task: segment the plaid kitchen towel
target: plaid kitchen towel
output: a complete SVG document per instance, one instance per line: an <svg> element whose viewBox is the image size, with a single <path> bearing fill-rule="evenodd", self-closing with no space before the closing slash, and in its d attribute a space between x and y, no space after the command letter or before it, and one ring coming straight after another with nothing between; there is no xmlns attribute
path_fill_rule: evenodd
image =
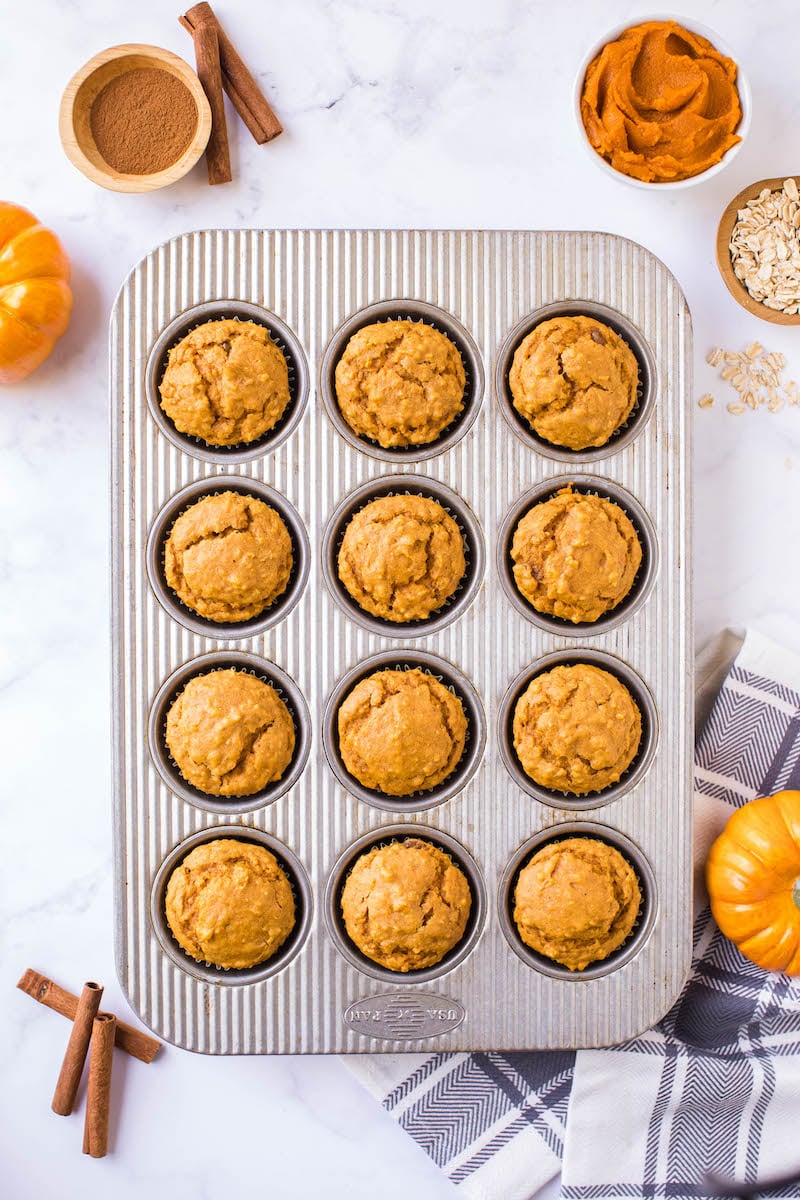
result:
<svg viewBox="0 0 800 1200"><path fill-rule="evenodd" d="M652 1031L616 1047L593 1051L349 1057L344 1061L460 1188L465 1200L526 1200L561 1169L561 1200L616 1200L623 1197L699 1200L709 1194L702 1181L706 1169L748 1181L800 1170L800 980L758 970L721 936L710 915L700 883L691 974L676 1005ZM747 636L717 696L697 747L695 778L695 860L699 867L731 809L756 796L800 786L800 659L751 632ZM699 703L736 642L728 634L698 666ZM800 1197L794 1185L771 1194Z"/></svg>

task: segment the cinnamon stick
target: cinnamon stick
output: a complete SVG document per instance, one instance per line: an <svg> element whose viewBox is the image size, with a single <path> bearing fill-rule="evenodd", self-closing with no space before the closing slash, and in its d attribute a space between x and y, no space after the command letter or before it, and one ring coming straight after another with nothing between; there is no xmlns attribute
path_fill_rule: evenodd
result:
<svg viewBox="0 0 800 1200"><path fill-rule="evenodd" d="M116 1022L114 1014L102 1012L96 1016L93 1023L92 1032L83 1145L83 1152L95 1158L102 1158L107 1154L111 1080Z"/></svg>
<svg viewBox="0 0 800 1200"><path fill-rule="evenodd" d="M278 136L283 130L279 120L217 19L209 3L203 2L195 5L179 18L180 24L194 36L195 28L208 22L215 27L217 34L223 86L238 114L258 144L263 144Z"/></svg>
<svg viewBox="0 0 800 1200"><path fill-rule="evenodd" d="M31 969L27 969L17 984L18 988L47 1007L74 1021L77 1011L79 1002L77 997L45 976ZM115 1031L115 1044L134 1057L146 1063L151 1063L161 1047L161 1043L143 1032L121 1021L117 1021Z"/></svg>
<svg viewBox="0 0 800 1200"><path fill-rule="evenodd" d="M51 1106L53 1111L60 1115L68 1116L72 1112L91 1036L93 1022L98 1010L103 991L102 986L94 982L86 982L83 987L77 1006L76 1013L55 1090Z"/></svg>
<svg viewBox="0 0 800 1200"><path fill-rule="evenodd" d="M232 181L229 145L224 105L217 29L209 20L196 24L193 34L198 77L208 99L212 116L211 132L205 152L209 185L215 185Z"/></svg>

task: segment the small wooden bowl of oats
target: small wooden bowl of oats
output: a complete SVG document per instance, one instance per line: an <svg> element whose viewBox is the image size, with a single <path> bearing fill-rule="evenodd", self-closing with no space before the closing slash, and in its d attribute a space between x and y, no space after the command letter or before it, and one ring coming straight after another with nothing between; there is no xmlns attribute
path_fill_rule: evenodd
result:
<svg viewBox="0 0 800 1200"><path fill-rule="evenodd" d="M723 279L732 296L752 315L777 325L800 325L800 175L761 179L741 191L726 208L718 227L716 246L717 261Z"/></svg>

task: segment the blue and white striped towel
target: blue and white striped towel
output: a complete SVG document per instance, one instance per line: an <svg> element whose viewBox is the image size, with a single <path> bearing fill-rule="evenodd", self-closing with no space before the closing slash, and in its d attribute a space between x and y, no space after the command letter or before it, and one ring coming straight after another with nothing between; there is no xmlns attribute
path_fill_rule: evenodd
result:
<svg viewBox="0 0 800 1200"><path fill-rule="evenodd" d="M616 1200L620 1197L701 1200L707 1193L702 1182L706 1169L748 1181L800 1170L800 981L754 968L718 931L708 911L700 871L693 968L677 1004L653 1030L617 1047L593 1051L353 1057L344 1060L470 1200L526 1200L561 1170L561 1200ZM695 780L695 858L699 867L731 809L754 797L786 788L800 789L800 659L750 632L721 688L697 748ZM786 1187L774 1195L800 1196L800 1187Z"/></svg>

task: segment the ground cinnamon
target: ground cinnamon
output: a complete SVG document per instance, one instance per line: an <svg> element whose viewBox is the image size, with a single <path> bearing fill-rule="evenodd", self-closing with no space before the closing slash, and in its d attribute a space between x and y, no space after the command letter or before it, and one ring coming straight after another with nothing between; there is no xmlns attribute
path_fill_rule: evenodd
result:
<svg viewBox="0 0 800 1200"><path fill-rule="evenodd" d="M190 91L182 81L167 70L147 67L130 70L109 81L99 92L92 104L90 112L91 131L98 151L108 165L122 174L144 175L163 171L178 160L192 140L198 125L198 110Z"/></svg>

